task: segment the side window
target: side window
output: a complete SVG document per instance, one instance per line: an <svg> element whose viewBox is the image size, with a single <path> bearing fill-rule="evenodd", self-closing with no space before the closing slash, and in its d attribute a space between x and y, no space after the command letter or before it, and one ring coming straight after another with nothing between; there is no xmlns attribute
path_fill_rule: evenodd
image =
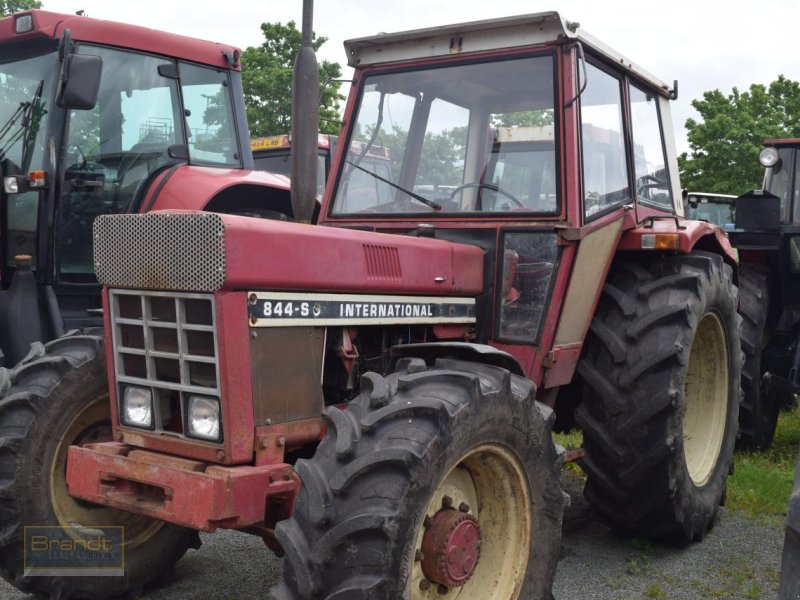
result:
<svg viewBox="0 0 800 600"><path fill-rule="evenodd" d="M558 248L556 235L551 233L506 233L504 237L503 250L503 263L498 302L500 309L498 336L499 340L520 342L530 344L538 342L542 319L546 309L552 277L558 257Z"/></svg>
<svg viewBox="0 0 800 600"><path fill-rule="evenodd" d="M189 151L192 162L212 163L236 166L240 165L240 156L234 122L227 71L180 63L180 76L185 110Z"/></svg>
<svg viewBox="0 0 800 600"><path fill-rule="evenodd" d="M636 196L638 200L670 208L673 201L666 163L659 112L657 105L658 99L655 95L646 93L635 86L630 85L631 116Z"/></svg>
<svg viewBox="0 0 800 600"><path fill-rule="evenodd" d="M631 197L627 174L624 138L621 93L621 83L617 78L587 63L587 83L585 92L580 96L583 170L583 186L586 218L590 218L610 207L622 203Z"/></svg>
<svg viewBox="0 0 800 600"><path fill-rule="evenodd" d="M788 222L788 216L790 203L792 198L792 194L790 189L792 185L792 169L793 149L789 147L784 147L779 149L780 161L777 167L773 169L772 179L769 185L769 191L780 198L780 207L781 221Z"/></svg>

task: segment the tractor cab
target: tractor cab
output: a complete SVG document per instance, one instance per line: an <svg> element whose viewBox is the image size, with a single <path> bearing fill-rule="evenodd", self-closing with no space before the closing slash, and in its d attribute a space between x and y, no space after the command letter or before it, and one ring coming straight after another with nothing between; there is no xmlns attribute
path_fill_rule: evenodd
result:
<svg viewBox="0 0 800 600"><path fill-rule="evenodd" d="M92 262L91 225L98 215L146 211L157 205L156 183L163 184L182 166L191 165L219 177L223 173L252 167L239 73L239 52L236 48L106 21L34 10L0 20L0 242L0 290L8 288L18 267L35 279L36 297L16 298L18 292L0 294L0 349L10 367L23 357L32 341L45 341L71 329L99 325L100 296ZM214 194L197 193L197 202L209 202ZM279 187L288 187L285 182L270 182Z"/></svg>

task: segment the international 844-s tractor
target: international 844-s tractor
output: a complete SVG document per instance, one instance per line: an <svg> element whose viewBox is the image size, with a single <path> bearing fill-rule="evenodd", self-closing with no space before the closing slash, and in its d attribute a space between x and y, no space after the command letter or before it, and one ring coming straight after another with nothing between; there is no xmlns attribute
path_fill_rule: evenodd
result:
<svg viewBox="0 0 800 600"><path fill-rule="evenodd" d="M673 90L553 12L350 40L345 46L356 75L318 225L188 211L102 216L94 224L94 260L104 293L105 340L69 338L12 378L0 403L0 567L5 578L22 589L100 596L137 588L156 578L196 542L197 532L229 527L258 535L285 556L283 581L269 592L276 599L438 598L442 594L466 600L549 599L558 556L564 499L558 477L563 454L550 437L555 415L584 428L586 495L603 520L618 531L684 542L701 539L713 523L730 471L740 396L741 358L733 256L726 237L714 224L683 220L668 100ZM90 535L105 526L125 526L125 576L36 578L23 565L23 525L70 525L73 536ZM363 159L373 146L388 147L392 173L363 188ZM93 412L111 406L113 442L93 439Z"/></svg>

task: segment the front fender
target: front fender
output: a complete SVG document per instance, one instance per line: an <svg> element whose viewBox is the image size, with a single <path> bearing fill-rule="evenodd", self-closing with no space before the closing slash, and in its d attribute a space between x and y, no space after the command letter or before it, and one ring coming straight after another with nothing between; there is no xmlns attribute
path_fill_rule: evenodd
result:
<svg viewBox="0 0 800 600"><path fill-rule="evenodd" d="M389 372L393 371L399 359L409 357L421 358L430 365L436 358L452 358L502 367L514 374L524 376L524 372L519 362L511 354L488 345L463 342L432 342L428 343L407 344L395 346L390 349Z"/></svg>

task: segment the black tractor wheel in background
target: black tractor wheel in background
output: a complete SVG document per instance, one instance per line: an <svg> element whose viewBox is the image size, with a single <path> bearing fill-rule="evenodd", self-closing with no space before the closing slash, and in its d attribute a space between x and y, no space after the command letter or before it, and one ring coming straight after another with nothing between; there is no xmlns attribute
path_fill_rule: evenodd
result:
<svg viewBox="0 0 800 600"><path fill-rule="evenodd" d="M501 368L441 358L431 368L421 359L400 359L397 372L385 377L369 372L362 378L361 395L344 410L327 408L328 432L312 459L298 461L296 467L303 484L291 518L278 524L276 534L285 552L284 582L270 592L274 600L340 600L433 599L456 595L461 600L531 600L549 598L558 558L564 500L559 479L562 457L551 438L553 411L534 400L534 384Z"/></svg>
<svg viewBox="0 0 800 600"><path fill-rule="evenodd" d="M742 372L742 385L743 395L739 418L740 434L739 445L743 448L754 450L762 450L768 448L772 443L783 398L778 391L768 392L762 380L762 353L768 342L768 322L769 300L768 279L766 274L752 267L745 265L740 268L739 277L739 311L743 319L741 339L745 360Z"/></svg>
<svg viewBox="0 0 800 600"><path fill-rule="evenodd" d="M591 327L579 369L586 391L575 418L583 429L586 455L581 463L588 476L584 495L604 522L619 532L646 536L682 543L701 539L713 524L732 463L737 426L741 378L740 319L736 311L736 288L732 281L732 269L716 254L695 252L690 255L659 257L650 263L620 262L614 264Z"/></svg>
<svg viewBox="0 0 800 600"><path fill-rule="evenodd" d="M22 591L62 598L106 598L140 590L146 585L168 574L177 560L191 547L199 547L200 541L196 532L145 517L76 500L68 494L65 480L67 451L70 445L111 440L111 424L105 362L101 338L81 335L68 335L44 345L34 343L31 354L12 370L0 369L0 575ZM24 527L33 526L72 527L72 537L85 535L90 539L105 526L124 526L124 575L98 577L76 576L27 576L24 570Z"/></svg>

